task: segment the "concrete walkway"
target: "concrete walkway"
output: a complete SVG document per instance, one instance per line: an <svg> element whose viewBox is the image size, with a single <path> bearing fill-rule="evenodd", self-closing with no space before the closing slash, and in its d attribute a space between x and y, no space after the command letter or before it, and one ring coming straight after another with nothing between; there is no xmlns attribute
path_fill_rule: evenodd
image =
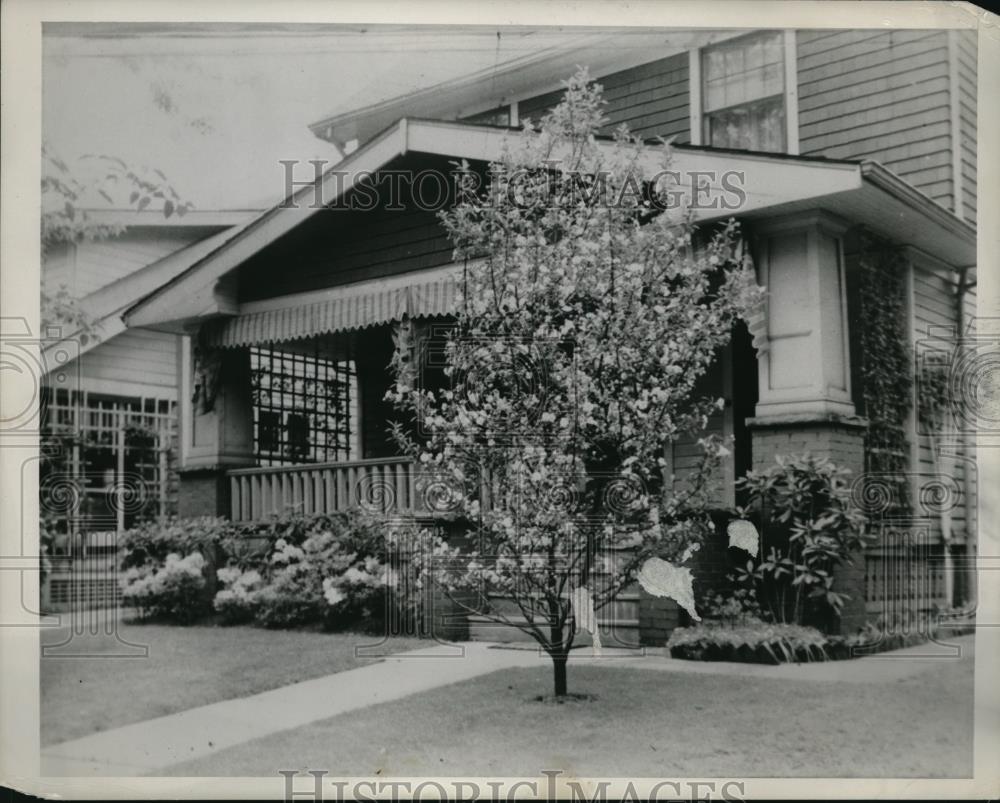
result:
<svg viewBox="0 0 1000 803"><path fill-rule="evenodd" d="M461 644L461 649L437 645L376 663L246 697L216 703L106 731L43 748L40 766L43 776L133 776L152 773L165 766L202 757L238 744L354 710L458 682L504 668L539 665L540 658L536 651L492 650L484 643Z"/></svg>
<svg viewBox="0 0 1000 803"><path fill-rule="evenodd" d="M355 710L509 668L548 666L548 659L536 649L472 642L453 646L436 645L376 663L254 695L216 703L106 731L42 749L41 766L43 776L122 776L155 775L157 770L184 761L201 758L248 741ZM942 648L926 645L854 661L773 666L717 662L695 662L670 659L662 650L650 650L641 655L625 650L608 650L600 657L592 656L589 649L574 651L571 661L578 664L657 671L731 675L802 681L878 683L899 681L942 663ZM972 636L948 640L960 646L962 659L972 655Z"/></svg>

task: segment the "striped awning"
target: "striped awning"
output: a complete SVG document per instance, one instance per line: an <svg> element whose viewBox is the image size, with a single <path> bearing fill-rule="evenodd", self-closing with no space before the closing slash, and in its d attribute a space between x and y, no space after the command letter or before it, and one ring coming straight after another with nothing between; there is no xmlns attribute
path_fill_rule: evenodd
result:
<svg viewBox="0 0 1000 803"><path fill-rule="evenodd" d="M240 314L205 328L208 345L222 347L236 347L293 341L322 335L361 329L404 319L446 315L456 311L458 282L462 272L453 266L412 276L402 276L333 288L318 295L289 296L249 305ZM769 349L766 297L752 313L748 322L754 348L761 354ZM736 256L753 269L750 251L741 240Z"/></svg>
<svg viewBox="0 0 1000 803"><path fill-rule="evenodd" d="M222 347L238 347L260 344L292 341L321 335L361 329L402 319L444 315L455 311L457 283L453 275L448 274L402 283L398 281L374 282L332 291L323 298L299 303L291 296L287 305L244 312L213 327L207 339L210 345Z"/></svg>

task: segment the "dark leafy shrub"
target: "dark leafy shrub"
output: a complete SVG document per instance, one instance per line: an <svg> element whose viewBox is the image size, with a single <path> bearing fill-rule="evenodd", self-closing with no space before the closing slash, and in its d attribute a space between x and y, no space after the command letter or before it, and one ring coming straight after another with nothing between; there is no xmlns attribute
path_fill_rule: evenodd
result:
<svg viewBox="0 0 1000 803"><path fill-rule="evenodd" d="M734 627L741 624L749 624L760 620L760 606L756 599L756 590L751 587L741 587L734 589L725 589L717 591L710 591L703 596L697 608L707 622L716 622L728 627Z"/></svg>
<svg viewBox="0 0 1000 803"><path fill-rule="evenodd" d="M739 509L740 516L759 521L761 534L760 558L748 560L736 573L735 580L740 587L754 589L763 616L772 622L828 626L849 597L835 589L835 569L842 564L851 564L851 555L863 548L867 540L864 515L853 505L846 477L850 472L837 466L828 459L805 455L777 458L775 465L762 472L750 472L737 483L738 490L746 495L746 506Z"/></svg>

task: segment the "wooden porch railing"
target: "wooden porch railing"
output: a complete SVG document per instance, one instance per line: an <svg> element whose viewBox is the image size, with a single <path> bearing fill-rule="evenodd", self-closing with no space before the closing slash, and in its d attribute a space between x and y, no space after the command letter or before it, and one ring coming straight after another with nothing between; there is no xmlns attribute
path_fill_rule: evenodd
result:
<svg viewBox="0 0 1000 803"><path fill-rule="evenodd" d="M229 471L231 499L231 517L233 521L257 521L292 511L307 514L337 512L357 507L380 513L415 514L425 507L418 498L412 460L398 457L333 463L239 469Z"/></svg>

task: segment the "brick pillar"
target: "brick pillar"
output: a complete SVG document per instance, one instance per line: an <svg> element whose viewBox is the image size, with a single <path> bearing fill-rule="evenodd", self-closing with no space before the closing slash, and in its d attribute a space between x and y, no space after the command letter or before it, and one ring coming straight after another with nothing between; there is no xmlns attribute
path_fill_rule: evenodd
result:
<svg viewBox="0 0 1000 803"><path fill-rule="evenodd" d="M221 516L228 517L230 512L229 501L230 501L229 484L224 470L216 468L206 469L191 468L179 470L179 479L178 514L181 518L204 516Z"/></svg>
<svg viewBox="0 0 1000 803"><path fill-rule="evenodd" d="M180 397L179 436L181 447L180 483L178 501L179 516L228 516L230 511L229 483L226 473L229 469L253 465L253 439L252 406L249 351L245 349L227 349L222 351L218 371L217 391L208 409L200 402L192 403L192 387L196 379L190 344L186 342L180 362Z"/></svg>

